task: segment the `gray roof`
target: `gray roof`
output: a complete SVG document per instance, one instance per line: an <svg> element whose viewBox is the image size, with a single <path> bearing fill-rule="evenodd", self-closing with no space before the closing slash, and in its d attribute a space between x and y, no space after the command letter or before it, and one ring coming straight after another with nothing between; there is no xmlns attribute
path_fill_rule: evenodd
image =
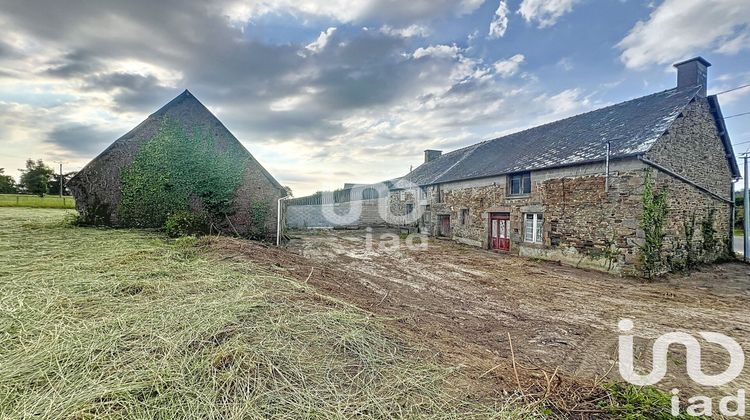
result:
<svg viewBox="0 0 750 420"><path fill-rule="evenodd" d="M422 164L403 178L419 185L426 185L507 174L516 172L574 165L601 161L606 158L606 143L610 142L610 158L616 159L644 154L670 126L688 104L696 97L700 87L686 89L672 89L617 104L480 143L447 153L435 160Z"/></svg>

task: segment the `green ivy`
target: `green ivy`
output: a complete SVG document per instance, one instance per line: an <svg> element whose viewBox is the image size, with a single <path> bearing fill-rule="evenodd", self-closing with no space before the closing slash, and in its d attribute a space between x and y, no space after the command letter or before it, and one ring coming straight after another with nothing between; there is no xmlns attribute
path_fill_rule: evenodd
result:
<svg viewBox="0 0 750 420"><path fill-rule="evenodd" d="M254 202L249 209L250 216L250 220L254 229L252 233L252 236L258 239L265 239L267 234L266 225L269 215L271 215L271 210L267 202Z"/></svg>
<svg viewBox="0 0 750 420"><path fill-rule="evenodd" d="M165 117L157 134L141 148L131 165L123 172L121 180L122 198L118 213L123 225L139 227L163 227L169 215L181 212L200 210L205 214L209 223L220 224L234 212L234 196L243 179L243 173L246 166L245 154L239 145L230 144L225 150L219 150L210 133L197 129L189 134L174 120ZM198 205L199 209L191 208L191 203Z"/></svg>
<svg viewBox="0 0 750 420"><path fill-rule="evenodd" d="M668 211L667 204L667 196L666 189L655 193L653 183L653 174L650 169L645 172L645 177L643 197L643 211L641 221L641 227L644 233L644 241L640 248L641 252L640 257L642 271L647 278L652 278L659 270L662 264L662 247L665 235L664 230Z"/></svg>
<svg viewBox="0 0 750 420"><path fill-rule="evenodd" d="M706 217L701 224L701 230L703 242L703 251L710 259L710 255L716 252L719 241L716 236L716 229L714 228L716 208L710 208L707 213Z"/></svg>

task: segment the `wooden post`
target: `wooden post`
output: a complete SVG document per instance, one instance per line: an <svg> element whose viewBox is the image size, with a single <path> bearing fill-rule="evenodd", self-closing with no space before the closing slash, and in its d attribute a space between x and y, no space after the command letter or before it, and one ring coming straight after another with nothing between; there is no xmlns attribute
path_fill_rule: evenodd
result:
<svg viewBox="0 0 750 420"><path fill-rule="evenodd" d="M60 170L60 191L59 191L61 199L63 196L63 166L61 162L59 166Z"/></svg>

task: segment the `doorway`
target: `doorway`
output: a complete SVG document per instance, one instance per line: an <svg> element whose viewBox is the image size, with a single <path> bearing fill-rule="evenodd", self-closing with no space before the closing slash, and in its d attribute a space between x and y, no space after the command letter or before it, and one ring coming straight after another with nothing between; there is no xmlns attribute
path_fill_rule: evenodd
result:
<svg viewBox="0 0 750 420"><path fill-rule="evenodd" d="M451 228L450 221L450 215L438 215L438 236L445 237L451 237L450 232Z"/></svg>
<svg viewBox="0 0 750 420"><path fill-rule="evenodd" d="M510 213L490 213L489 220L489 241L490 249L506 252L510 250Z"/></svg>

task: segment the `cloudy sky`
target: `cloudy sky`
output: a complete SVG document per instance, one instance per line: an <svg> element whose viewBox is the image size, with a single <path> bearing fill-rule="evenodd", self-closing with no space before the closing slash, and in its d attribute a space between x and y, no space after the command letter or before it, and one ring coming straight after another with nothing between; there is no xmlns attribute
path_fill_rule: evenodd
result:
<svg viewBox="0 0 750 420"><path fill-rule="evenodd" d="M422 161L424 148L450 150L548 121L673 87L677 78L671 63L701 54L714 64L709 70L709 92L717 92L750 83L750 7L745 0L553 0L351 0L252 0L78 1L0 0L0 166L14 176L27 157L64 162L68 169L77 169L186 87L208 106L283 185L289 185L297 196L351 182L374 182L404 174ZM719 96L725 116L750 112L750 88ZM726 120L737 152L750 148L750 115Z"/></svg>

